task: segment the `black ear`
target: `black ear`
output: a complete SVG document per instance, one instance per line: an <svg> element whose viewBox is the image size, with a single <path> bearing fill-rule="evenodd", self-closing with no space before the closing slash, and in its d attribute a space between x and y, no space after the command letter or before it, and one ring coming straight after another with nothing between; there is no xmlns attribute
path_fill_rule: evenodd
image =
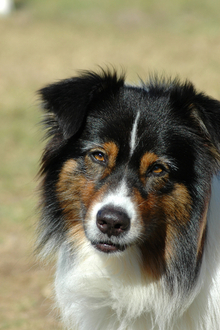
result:
<svg viewBox="0 0 220 330"><path fill-rule="evenodd" d="M195 119L203 132L209 139L218 150L220 153L220 102L217 100L211 98L201 93L200 93L195 96L195 99L192 106L192 115Z"/></svg>
<svg viewBox="0 0 220 330"><path fill-rule="evenodd" d="M184 121L188 122L188 126L193 126L202 137L207 141L216 149L220 152L220 102L208 96L203 93L198 93L191 82L186 81L186 82L182 84L178 82L173 84L170 96L170 100L175 109L180 113Z"/></svg>
<svg viewBox="0 0 220 330"><path fill-rule="evenodd" d="M40 90L39 93L43 102L43 107L47 113L46 123L53 134L55 129L62 133L64 139L67 139L77 133L82 124L87 112L88 106L92 100L98 97L101 97L102 93L109 93L107 94L115 93L124 83L124 74L118 77L115 71L111 72L102 70L100 74L87 71L83 72L80 76L60 81L60 82L50 85Z"/></svg>

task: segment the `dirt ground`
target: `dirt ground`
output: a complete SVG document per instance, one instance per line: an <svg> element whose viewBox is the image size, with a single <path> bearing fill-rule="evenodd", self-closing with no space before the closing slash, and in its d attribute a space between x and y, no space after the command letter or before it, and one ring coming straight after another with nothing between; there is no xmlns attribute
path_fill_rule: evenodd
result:
<svg viewBox="0 0 220 330"><path fill-rule="evenodd" d="M106 5L107 2L95 1L93 7L89 0L85 1L84 7L77 1L75 7L66 0L67 9L60 11L61 1L57 1L59 9L47 7L43 12L43 2L31 0L28 8L23 0L10 17L0 17L0 139L0 316L0 329L20 330L61 329L57 312L53 308L53 281L54 265L39 262L33 254L35 235L35 224L38 218L36 210L37 201L35 177L38 169L40 154L43 146L41 129L37 124L41 118L38 108L38 101L35 91L48 83L76 74L78 69L97 69L97 65L113 65L117 68L126 70L128 82L138 82L138 75L144 80L148 73L156 71L174 76L178 75L193 81L198 88L217 98L220 98L220 6L216 1L210 2L200 1L197 7L197 1L188 2L179 0L179 6L171 7L172 0L167 1L167 8L163 9L158 5L147 7L148 1L122 1L122 5Z"/></svg>
<svg viewBox="0 0 220 330"><path fill-rule="evenodd" d="M31 247L26 245L26 232L21 230L19 233L12 230L7 235L7 243L1 248L0 257L0 279L1 283L0 296L0 329L45 329L60 329L57 314L52 310L53 302L51 299L53 293L52 282L52 276L48 268L37 265L35 261L30 255Z"/></svg>

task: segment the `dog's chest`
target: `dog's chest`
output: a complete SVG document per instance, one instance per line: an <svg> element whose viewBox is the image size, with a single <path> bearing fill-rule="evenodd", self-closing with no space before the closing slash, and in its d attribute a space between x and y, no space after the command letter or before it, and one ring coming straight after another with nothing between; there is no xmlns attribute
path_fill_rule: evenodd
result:
<svg viewBox="0 0 220 330"><path fill-rule="evenodd" d="M56 293L59 306L63 312L66 324L79 324L77 329L82 330L91 328L99 330L110 330L114 329L127 330L138 330L147 329L145 324L148 324L150 330L152 325L149 316L154 306L155 301L149 299L158 289L154 283L143 281L139 259L139 250L133 247L122 259L110 257L106 259L99 253L94 252L87 247L87 253L75 258L70 256L64 248L60 255L56 280Z"/></svg>

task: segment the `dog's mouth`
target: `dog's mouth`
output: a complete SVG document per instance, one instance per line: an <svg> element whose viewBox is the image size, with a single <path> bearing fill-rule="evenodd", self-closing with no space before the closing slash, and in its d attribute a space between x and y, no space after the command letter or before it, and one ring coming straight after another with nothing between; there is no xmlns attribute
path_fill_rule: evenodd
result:
<svg viewBox="0 0 220 330"><path fill-rule="evenodd" d="M105 253L112 253L124 251L126 249L126 245L123 245L115 244L111 242L95 242L91 244L98 250Z"/></svg>

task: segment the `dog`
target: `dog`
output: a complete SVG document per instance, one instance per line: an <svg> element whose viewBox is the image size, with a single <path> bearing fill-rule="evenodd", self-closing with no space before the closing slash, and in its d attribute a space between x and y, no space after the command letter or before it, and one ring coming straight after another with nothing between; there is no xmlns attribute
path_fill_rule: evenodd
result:
<svg viewBox="0 0 220 330"><path fill-rule="evenodd" d="M78 76L57 82L40 90L47 141L42 157L41 168L40 206L42 215L39 225L39 243L42 255L56 254L58 259L55 280L55 296L64 324L68 329L83 330L220 330L220 181L218 177L220 165L220 102L196 90L191 82L151 75L148 81L136 86L125 84L125 73L100 68L100 72L83 71Z"/></svg>

